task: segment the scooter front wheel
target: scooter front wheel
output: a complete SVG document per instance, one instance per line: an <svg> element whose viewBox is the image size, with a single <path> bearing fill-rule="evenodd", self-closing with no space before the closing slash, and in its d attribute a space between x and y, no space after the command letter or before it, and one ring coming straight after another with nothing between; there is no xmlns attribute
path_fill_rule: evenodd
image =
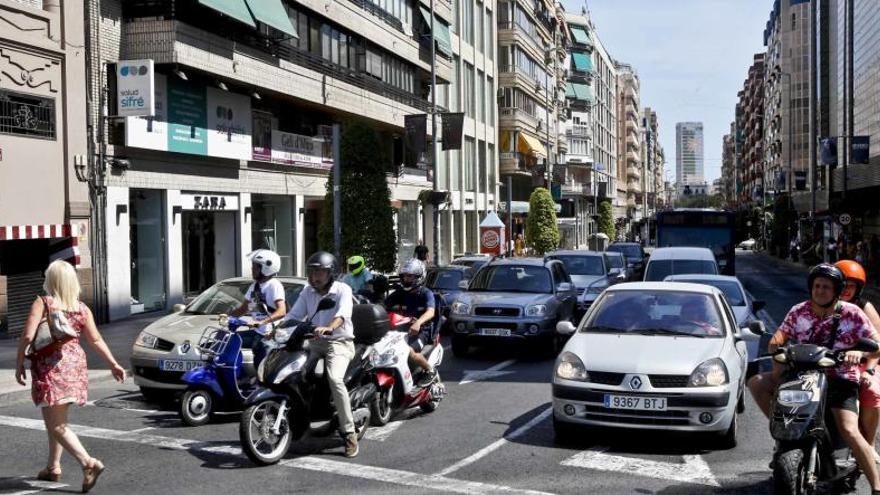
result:
<svg viewBox="0 0 880 495"><path fill-rule="evenodd" d="M371 415L371 424L374 426L384 426L390 421L393 410L392 401L393 403L393 387L381 388L370 403Z"/></svg>
<svg viewBox="0 0 880 495"><path fill-rule="evenodd" d="M275 464L283 458L289 450L292 440L292 435L288 415L289 410L282 413L280 403L274 400L266 400L249 407L242 414L239 431L242 448L246 455L254 462L261 465ZM279 417L281 413L279 428L275 432L274 427Z"/></svg>
<svg viewBox="0 0 880 495"><path fill-rule="evenodd" d="M814 492L807 483L808 477L806 460L803 450L799 449L792 449L778 454L776 458L773 472L774 492L779 495L806 495Z"/></svg>
<svg viewBox="0 0 880 495"><path fill-rule="evenodd" d="M183 422L190 426L200 426L209 422L212 416L214 399L212 395L208 390L202 389L188 389L182 396L179 414Z"/></svg>

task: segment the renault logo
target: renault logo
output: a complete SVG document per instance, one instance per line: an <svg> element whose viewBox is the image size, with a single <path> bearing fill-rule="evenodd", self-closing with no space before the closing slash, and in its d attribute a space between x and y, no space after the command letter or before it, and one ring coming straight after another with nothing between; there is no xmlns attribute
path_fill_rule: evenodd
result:
<svg viewBox="0 0 880 495"><path fill-rule="evenodd" d="M630 380L630 387L634 390L640 389L642 385L642 381L641 380L637 375Z"/></svg>
<svg viewBox="0 0 880 495"><path fill-rule="evenodd" d="M186 340L185 342L180 345L180 354L184 354L188 353L191 349L191 344L189 340Z"/></svg>

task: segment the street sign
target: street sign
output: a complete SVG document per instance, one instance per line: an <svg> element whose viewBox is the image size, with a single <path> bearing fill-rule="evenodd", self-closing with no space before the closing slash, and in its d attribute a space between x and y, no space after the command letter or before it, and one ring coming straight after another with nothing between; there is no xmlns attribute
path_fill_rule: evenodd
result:
<svg viewBox="0 0 880 495"><path fill-rule="evenodd" d="M852 219L850 214L844 213L840 215L839 214L838 220L839 224L845 226L849 225L851 223Z"/></svg>
<svg viewBox="0 0 880 495"><path fill-rule="evenodd" d="M137 116L150 117L155 116L154 99L155 84L153 60L148 59L140 60L120 60L116 66L117 90L117 106L116 115L121 116Z"/></svg>

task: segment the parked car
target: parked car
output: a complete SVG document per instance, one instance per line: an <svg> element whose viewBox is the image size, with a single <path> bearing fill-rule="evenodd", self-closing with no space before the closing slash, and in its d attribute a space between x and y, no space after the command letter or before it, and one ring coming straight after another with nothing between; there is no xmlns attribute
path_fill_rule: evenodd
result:
<svg viewBox="0 0 880 495"><path fill-rule="evenodd" d="M623 253L627 261L628 274L631 280L643 280L645 266L648 256L641 244L633 242L616 242L609 245L606 250L608 252L618 252Z"/></svg>
<svg viewBox="0 0 880 495"><path fill-rule="evenodd" d="M754 250L756 244L756 240L752 238L743 241L739 243L738 247L745 250Z"/></svg>
<svg viewBox="0 0 880 495"><path fill-rule="evenodd" d="M481 254L473 254L468 253L458 256L456 256L450 264L454 265L470 267L475 272L477 271L485 265L492 259L489 255Z"/></svg>
<svg viewBox="0 0 880 495"><path fill-rule="evenodd" d="M693 247L666 247L654 249L648 261L645 271L644 281L663 281L668 275L679 274L710 274L715 275L719 273L717 262L711 250L707 248Z"/></svg>
<svg viewBox="0 0 880 495"><path fill-rule="evenodd" d="M609 277L613 283L617 283L624 282L630 279L631 274L628 270L628 266L627 259L623 253L617 252L604 252L609 268Z"/></svg>
<svg viewBox="0 0 880 495"><path fill-rule="evenodd" d="M552 381L553 425L559 441L578 437L580 426L591 426L712 433L721 448L735 447L737 439L737 413L743 411L744 383L747 366L747 350L742 336L764 330L759 321L752 330L739 328L721 291L711 286L681 283L634 282L610 287L604 292L577 329L568 322L559 323L558 330L562 334L574 333L556 360Z"/></svg>
<svg viewBox="0 0 880 495"><path fill-rule="evenodd" d="M135 384L139 386L145 398L149 400L157 400L169 397L169 392L182 391L187 387L180 379L185 372L202 365L203 361L196 345L206 327L218 325L218 314L228 314L243 303L246 292L253 280L248 278L230 278L217 283L200 294L185 307L179 305L174 312L154 322L141 331L133 345L131 357L131 367ZM292 306L307 281L303 278L287 277L278 277L285 289L285 297L288 307ZM243 352L243 362L249 373L254 373L252 352L246 348Z"/></svg>
<svg viewBox="0 0 880 495"><path fill-rule="evenodd" d="M555 348L556 340L555 326L559 321L571 319L574 315L577 293L571 278L561 261L554 259L528 258L494 259L475 274L466 292L461 293L451 307L450 318L453 330L452 343L453 353L458 356L466 354L470 345L490 341L523 342L538 344L545 350L550 351Z"/></svg>
<svg viewBox="0 0 880 495"><path fill-rule="evenodd" d="M575 310L575 316L572 321L577 324L602 291L609 286L618 281L616 275L611 273L612 269L603 253L594 251L568 250L550 252L545 257L562 261L577 291L577 306Z"/></svg>
<svg viewBox="0 0 880 495"><path fill-rule="evenodd" d="M449 266L433 267L428 270L426 277L425 285L433 291L438 300L438 310L445 319L446 323L441 331L445 331L449 329L449 314L451 305L456 299L459 294L465 290L474 270L469 267L461 265L447 265Z"/></svg>

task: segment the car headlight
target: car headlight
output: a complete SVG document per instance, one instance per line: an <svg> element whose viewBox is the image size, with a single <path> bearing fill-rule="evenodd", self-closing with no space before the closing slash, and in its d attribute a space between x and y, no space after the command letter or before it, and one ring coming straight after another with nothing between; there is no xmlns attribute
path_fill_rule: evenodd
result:
<svg viewBox="0 0 880 495"><path fill-rule="evenodd" d="M547 309L546 305L542 304L533 304L535 305L530 305L526 307L525 316L543 316L547 313Z"/></svg>
<svg viewBox="0 0 880 495"><path fill-rule="evenodd" d="M136 345L151 349L155 347L159 338L153 335L146 332L141 332L136 339L135 344Z"/></svg>
<svg viewBox="0 0 880 495"><path fill-rule="evenodd" d="M790 406L795 405L802 405L811 402L813 396L812 391L806 390L780 390L777 397L777 401L781 404Z"/></svg>
<svg viewBox="0 0 880 495"><path fill-rule="evenodd" d="M691 387L716 386L728 383L728 375L726 367L722 360L717 358L713 358L702 363L692 372L687 385Z"/></svg>
<svg viewBox="0 0 880 495"><path fill-rule="evenodd" d="M587 381L589 377L582 361L574 354L570 352L563 352L559 359L556 369L556 376L563 379L572 380Z"/></svg>
<svg viewBox="0 0 880 495"><path fill-rule="evenodd" d="M462 302L457 301L452 304L451 309L452 314L459 315L468 315L470 312L470 305Z"/></svg>
<svg viewBox="0 0 880 495"><path fill-rule="evenodd" d="M273 339L276 343L281 344L285 344L289 339L292 333L292 329L288 328L277 328L274 332Z"/></svg>
<svg viewBox="0 0 880 495"><path fill-rule="evenodd" d="M390 349L382 353L374 351L371 356L370 360L373 367L378 368L388 368L396 366L398 362L398 358L394 349Z"/></svg>

